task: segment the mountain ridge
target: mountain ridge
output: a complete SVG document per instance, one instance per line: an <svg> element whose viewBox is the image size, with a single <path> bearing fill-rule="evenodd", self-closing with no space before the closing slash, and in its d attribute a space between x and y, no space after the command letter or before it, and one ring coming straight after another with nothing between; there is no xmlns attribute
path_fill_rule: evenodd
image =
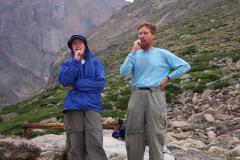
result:
<svg viewBox="0 0 240 160"><path fill-rule="evenodd" d="M113 48L117 48L124 44L128 39L132 40L136 38L136 28L140 21L146 20L151 21L158 26L164 25L173 22L175 22L188 17L192 15L200 12L205 9L212 4L217 2L221 2L223 0L207 0L201 1L189 0L185 1L175 0L150 0L146 1L142 0L135 0L134 2L129 4L122 9L120 11L118 15L112 17L110 20L99 26L97 30L89 36L89 44L92 48L95 54L99 56L113 53L116 50Z"/></svg>
<svg viewBox="0 0 240 160"><path fill-rule="evenodd" d="M65 0L47 0L43 1L33 0L31 2L20 0L5 1L1 0L0 3L0 54L0 62L1 66L0 71L1 76L0 83L0 106L5 106L34 95L40 92L42 88L46 87L51 73L51 65L54 61L56 57L56 53L61 49L66 47L66 42L70 35L76 32L88 32L92 31L100 24L104 22L117 12L122 7L128 3L123 0L115 0L109 1L105 0L101 1L95 0L75 0L71 1Z"/></svg>

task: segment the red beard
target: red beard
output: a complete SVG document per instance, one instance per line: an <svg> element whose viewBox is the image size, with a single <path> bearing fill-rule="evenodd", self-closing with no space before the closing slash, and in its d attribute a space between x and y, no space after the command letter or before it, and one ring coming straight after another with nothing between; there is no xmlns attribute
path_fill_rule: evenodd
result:
<svg viewBox="0 0 240 160"><path fill-rule="evenodd" d="M141 42L140 44L140 48L144 50L148 50L151 46L151 44L150 44L145 41L146 42Z"/></svg>

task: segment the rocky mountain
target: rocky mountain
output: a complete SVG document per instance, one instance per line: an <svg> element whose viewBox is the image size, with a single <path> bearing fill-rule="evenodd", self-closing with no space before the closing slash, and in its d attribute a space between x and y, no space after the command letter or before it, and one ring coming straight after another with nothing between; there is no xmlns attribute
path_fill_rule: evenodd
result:
<svg viewBox="0 0 240 160"><path fill-rule="evenodd" d="M117 13L117 11L127 4L127 2L123 0L74 0L70 1L66 0L46 0L42 1L34 0L30 1L18 0L14 0L8 1L0 0L0 78L0 106L7 105L36 94L39 90L45 86L48 81L50 74L50 70L51 63L55 60L56 54L60 49L66 47L66 42L68 38L72 33L79 32L87 33L93 31L98 26Z"/></svg>
<svg viewBox="0 0 240 160"><path fill-rule="evenodd" d="M89 36L90 45L93 49L97 55L107 54L112 53L117 50L117 48L123 45L130 39L136 39L136 30L137 26L140 22L144 20L148 20L153 22L160 26L173 22L181 20L194 14L196 14L207 8L210 5L222 0L183 0L185 1L179 0L136 0L132 3L131 3L125 7L115 16L114 16L108 21L99 27L94 33Z"/></svg>

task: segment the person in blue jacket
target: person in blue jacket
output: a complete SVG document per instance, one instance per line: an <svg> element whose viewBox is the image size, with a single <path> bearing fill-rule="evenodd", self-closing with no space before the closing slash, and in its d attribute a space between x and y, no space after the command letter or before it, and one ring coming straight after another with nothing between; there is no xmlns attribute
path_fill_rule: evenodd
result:
<svg viewBox="0 0 240 160"><path fill-rule="evenodd" d="M72 160L107 160L106 154L103 148L103 136L101 120L101 113L102 109L101 100L101 93L105 85L105 77L103 65L101 63L98 59L93 59L92 54L88 47L86 38L80 34L75 34L70 37L68 42L68 46L71 50L71 58L64 61L59 70L58 77L60 84L69 89L67 94L64 100L63 108L64 118L64 129L66 133L67 139L67 147L70 154Z"/></svg>
<svg viewBox="0 0 240 160"><path fill-rule="evenodd" d="M164 89L170 81L181 76L190 69L190 65L181 58L166 50L159 48L153 46L153 42L156 36L156 29L155 25L149 22L141 22L138 28L138 39L133 44L132 51L129 53L124 62L120 67L120 74L123 76L132 76L131 82L132 92L128 105L126 127L126 133L125 137L128 160L143 160L146 143L147 142L149 149L149 160L164 160L163 150L164 142L164 135L167 125L167 113Z"/></svg>

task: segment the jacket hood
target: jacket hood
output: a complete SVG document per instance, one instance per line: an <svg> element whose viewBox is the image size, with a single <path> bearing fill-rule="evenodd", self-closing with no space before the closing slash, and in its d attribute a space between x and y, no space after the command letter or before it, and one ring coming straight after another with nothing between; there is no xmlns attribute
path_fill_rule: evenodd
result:
<svg viewBox="0 0 240 160"><path fill-rule="evenodd" d="M86 37L82 34L80 33L76 34L73 34L68 41L68 46L72 51L72 41L77 38L83 41L86 47L87 48L88 48L87 41Z"/></svg>
<svg viewBox="0 0 240 160"><path fill-rule="evenodd" d="M72 44L73 40L77 38L78 39L82 40L84 43L86 48L84 54L84 59L90 59L92 56L91 52L88 47L87 43L87 39L86 38L83 34L79 33L75 34L73 34L68 41L68 43L67 43L69 48L71 49L71 54L73 57L74 53L73 55Z"/></svg>

